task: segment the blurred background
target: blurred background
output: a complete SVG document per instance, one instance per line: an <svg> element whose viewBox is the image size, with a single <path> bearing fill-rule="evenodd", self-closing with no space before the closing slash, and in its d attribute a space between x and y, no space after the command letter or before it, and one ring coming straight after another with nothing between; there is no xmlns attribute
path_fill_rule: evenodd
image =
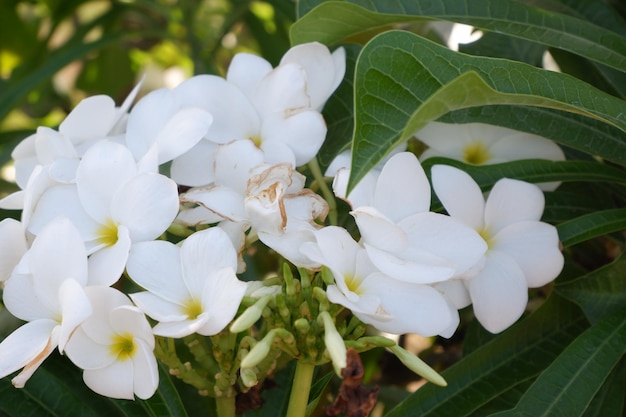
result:
<svg viewBox="0 0 626 417"><path fill-rule="evenodd" d="M289 46L288 29L295 16L295 2L288 0L253 1L249 0L96 0L44 0L38 1L2 0L0 7L0 198L16 189L12 182L11 151L19 141L29 135L39 126L57 127L82 98L102 93L111 96L119 105L140 79L145 77L140 95L161 87L172 88L195 73L223 75L234 53L245 51L261 54L275 66ZM1 218L18 216L19 212L0 212Z"/></svg>

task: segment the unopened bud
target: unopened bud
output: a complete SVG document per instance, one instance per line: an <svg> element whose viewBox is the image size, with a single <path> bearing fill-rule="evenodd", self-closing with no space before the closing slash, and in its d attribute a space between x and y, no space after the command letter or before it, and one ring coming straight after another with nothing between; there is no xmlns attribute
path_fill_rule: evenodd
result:
<svg viewBox="0 0 626 417"><path fill-rule="evenodd" d="M256 373L250 368L242 368L240 371L241 380L246 387L250 388L258 384L258 379Z"/></svg>
<svg viewBox="0 0 626 417"><path fill-rule="evenodd" d="M325 334L324 337L325 346L331 358L335 372L340 376L341 374L341 369L345 368L347 364L346 354L346 348L343 339L336 329L333 321L328 312L324 311L319 314L323 321Z"/></svg>
<svg viewBox="0 0 626 417"><path fill-rule="evenodd" d="M269 353L271 349L276 333L274 329L268 332L266 336L253 347L250 351L243 359L241 363L241 368L251 368L255 366L261 362Z"/></svg>
<svg viewBox="0 0 626 417"><path fill-rule="evenodd" d="M260 318L264 309L268 303L271 298L271 295L266 295L260 299L247 309L234 321L230 327L230 331L233 333L238 333L243 331L249 328L255 324Z"/></svg>
<svg viewBox="0 0 626 417"><path fill-rule="evenodd" d="M447 387L447 383L444 378L417 356L409 352L397 345L396 345L389 348L400 361L408 368L428 381L440 386Z"/></svg>

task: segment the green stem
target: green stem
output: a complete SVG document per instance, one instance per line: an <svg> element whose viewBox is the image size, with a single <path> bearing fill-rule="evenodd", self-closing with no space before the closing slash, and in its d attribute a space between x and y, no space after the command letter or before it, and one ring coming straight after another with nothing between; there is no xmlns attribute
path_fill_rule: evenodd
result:
<svg viewBox="0 0 626 417"><path fill-rule="evenodd" d="M306 411L315 365L312 363L301 360L297 361L294 378L292 385L286 417L303 417L306 415Z"/></svg>
<svg viewBox="0 0 626 417"><path fill-rule="evenodd" d="M216 397L215 402L216 400L216 408L218 417L236 417L235 396L223 396L221 397Z"/></svg>
<svg viewBox="0 0 626 417"><path fill-rule="evenodd" d="M321 171L317 158L313 158L308 164L308 166L323 196L327 203L329 208L329 212L328 216L331 225L337 225L338 221L337 214L337 210L335 197L328 187L324 177Z"/></svg>

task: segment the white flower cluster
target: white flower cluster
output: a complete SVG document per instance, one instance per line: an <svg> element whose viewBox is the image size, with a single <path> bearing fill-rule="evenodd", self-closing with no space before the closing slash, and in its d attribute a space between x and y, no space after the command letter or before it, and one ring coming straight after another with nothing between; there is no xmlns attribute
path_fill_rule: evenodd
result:
<svg viewBox="0 0 626 417"><path fill-rule="evenodd" d="M98 96L83 99L56 130L42 127L19 144L13 152L17 182L22 190L0 200L0 208L23 210L21 220L6 219L0 222L0 281L4 281L3 303L13 315L27 322L0 343L0 378L24 368L12 381L21 388L41 363L57 348L83 370L86 384L100 394L116 398L148 398L156 391L158 380L154 335L177 338L192 334L213 335L222 331L235 315L248 286L236 277L236 271L243 269L241 254L247 229L267 243L292 251L291 235L296 243L304 231L314 230L314 218L326 216L326 202L304 186L304 177L294 169L315 157L327 133L320 109L342 80L345 70L345 50L332 52L318 42L292 47L275 69L264 59L248 54L238 54L231 63L226 79L210 75L195 76L173 90L163 89L149 93L129 110L138 92L138 86L118 109L110 97ZM179 245L158 239L175 221L187 224L215 223L219 225L192 234ZM113 287L125 271L144 291L127 296ZM193 187L179 198L178 185ZM152 329L145 314L159 323Z"/></svg>
<svg viewBox="0 0 626 417"><path fill-rule="evenodd" d="M82 101L56 130L41 127L14 150L16 177L21 191L0 200L0 207L23 210L21 221L6 219L0 222L0 280L4 282L3 303L12 314L27 322L0 343L0 378L22 369L12 382L20 388L55 348L83 370L85 383L100 394L116 398L149 398L159 386L154 335L178 339L195 333L205 336L217 335L232 321L245 294L257 287L239 281L236 274L246 269L242 254L247 241L257 238L296 266L316 270L326 266L335 279L326 289L328 300L345 307L365 323L388 333L452 336L459 322L458 310L472 303L478 319L491 332L500 332L520 317L527 303L527 288L541 286L555 278L564 264L555 227L540 221L543 210L543 194L536 186L506 178L497 183L485 203L481 190L466 173L447 166L433 167L433 186L449 215L430 212L431 187L415 155L396 151L380 170L372 170L351 196L345 194L349 170L338 169L334 182L335 195L348 200L362 239L358 242L341 226L321 226L329 210L326 201L305 186L305 177L295 169L314 158L326 136L326 126L320 110L344 77L346 57L342 48L332 53L322 44L312 43L291 48L276 69L260 57L239 53L231 63L226 78L208 75L194 76L173 90L163 89L148 93L129 111L138 87L118 109L109 97L97 96ZM200 228L177 245L159 238L174 224ZM125 272L143 290L128 296L112 287ZM337 345L338 334L327 311L322 315L329 344ZM330 350L335 365L345 362L336 351ZM146 315L157 323L152 329Z"/></svg>

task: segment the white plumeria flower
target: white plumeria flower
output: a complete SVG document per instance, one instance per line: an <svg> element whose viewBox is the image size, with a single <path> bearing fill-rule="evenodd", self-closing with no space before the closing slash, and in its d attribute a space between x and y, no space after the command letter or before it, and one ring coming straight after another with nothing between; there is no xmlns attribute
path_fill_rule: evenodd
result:
<svg viewBox="0 0 626 417"><path fill-rule="evenodd" d="M370 261L366 252L349 234L344 228L329 226L315 232L316 243L305 243L300 250L313 260L329 268L335 279L335 284L327 286L327 294L330 301L344 306L362 321L382 331L395 334L417 333L427 337L439 334L449 337L459 323L458 313L441 294L429 285L404 282L388 276L378 270Z"/></svg>
<svg viewBox="0 0 626 417"><path fill-rule="evenodd" d="M57 179L62 182L68 182L73 180L71 167L76 168L78 158L92 145L100 140L113 137L123 133L125 118L128 110L138 93L141 83L139 83L125 100L121 107L116 107L113 99L105 95L92 96L82 100L67 116L64 121L60 124L58 132L52 129L44 127L39 127L36 133L26 138L16 146L12 153L12 157L15 162L16 182L20 188L24 189L33 170L38 165L61 165L50 170L58 173Z"/></svg>
<svg viewBox="0 0 626 417"><path fill-rule="evenodd" d="M216 334L223 330L234 317L246 290L246 284L238 280L235 274L237 266L237 255L226 233L221 228L210 228L193 234L186 239L180 247L165 241L144 242L134 245L128 260L127 270L133 280L148 291L132 294L131 298L146 314L159 322L154 328L154 333L161 336L179 338L195 333L207 336Z"/></svg>
<svg viewBox="0 0 626 417"><path fill-rule="evenodd" d="M114 288L96 286L85 288L94 309L93 314L78 327L66 347L66 353L72 362L83 370L83 380L88 387L97 393L108 397L121 399L150 398L157 389L159 380L157 363L154 353L155 342L151 327L143 313L122 293Z"/></svg>
<svg viewBox="0 0 626 417"><path fill-rule="evenodd" d="M479 232L488 245L484 266L466 277L466 282L477 319L492 333L498 333L511 325L522 315L527 303L527 288L541 287L556 278L563 268L564 259L559 247L559 237L555 227L540 221L544 207L544 195L537 186L517 180L501 179L495 184L486 201L479 187L467 173L449 166L437 165L432 168L433 188L449 214Z"/></svg>
<svg viewBox="0 0 626 417"><path fill-rule="evenodd" d="M41 195L27 225L29 231L36 235L52 216L62 215L71 219L82 235L88 249L89 256L90 285L110 285L117 281L123 271L130 248L133 243L153 240L162 234L174 220L179 207L177 187L173 181L162 175L154 173L140 173L131 152L122 145L107 141L101 141L86 152L77 169L76 184L60 185L49 188Z"/></svg>
<svg viewBox="0 0 626 417"><path fill-rule="evenodd" d="M384 273L396 279L412 283L429 284L446 280L464 273L476 265L488 248L477 232L455 219L441 214L430 212L430 186L423 169L414 155L405 151L395 155L386 163L377 179L368 205L355 208L351 213L355 219L362 237L362 242L371 261Z"/></svg>
<svg viewBox="0 0 626 417"><path fill-rule="evenodd" d="M3 302L8 311L18 318L28 322L16 330L0 343L0 379L23 367L23 371L11 380L16 387L22 387L42 363L56 347L62 354L75 328L92 313L92 309L84 288L88 281L87 254L81 238L74 226L66 219L58 218L51 221L34 241L31 247L6 283L3 293Z"/></svg>
<svg viewBox="0 0 626 417"><path fill-rule="evenodd" d="M341 47L337 49L331 54L326 46L318 42L312 42L298 45L289 49L281 59L280 64L285 64L292 63L300 65L305 70L307 81L307 94L309 95L311 107L320 111L328 99L341 83L345 74L346 64L346 58L345 49Z"/></svg>
<svg viewBox="0 0 626 417"><path fill-rule="evenodd" d="M129 114L125 139L128 147L138 162L143 161L148 165L152 162L160 165L170 161L189 151L193 147L203 138L213 122L213 116L203 109L185 104L178 89L172 90L164 88L152 92L144 97L137 103Z"/></svg>
<svg viewBox="0 0 626 417"><path fill-rule="evenodd" d="M29 246L26 237L24 228L21 222L10 218L0 221L0 282L8 279L16 265L17 265Z"/></svg>
<svg viewBox="0 0 626 417"><path fill-rule="evenodd" d="M554 141L532 134L498 126L480 123L456 124L450 124L438 122L431 122L414 135L421 141L430 147L419 156L422 161L434 156L440 156L458 160L475 165L493 164L525 159L545 159L557 161L565 160L565 156L561 148ZM541 184L541 188L547 191L552 191L558 187L559 181Z"/></svg>
<svg viewBox="0 0 626 417"><path fill-rule="evenodd" d="M316 219L324 220L328 212L327 202L311 190L304 188L305 177L293 169L290 164L283 163L271 166L260 173L251 177L248 181L245 200L245 207L251 227L261 241L298 267L317 268L319 264L310 262L308 258L302 255L299 249L304 242L313 242L314 238L311 232L320 228L315 222Z"/></svg>

